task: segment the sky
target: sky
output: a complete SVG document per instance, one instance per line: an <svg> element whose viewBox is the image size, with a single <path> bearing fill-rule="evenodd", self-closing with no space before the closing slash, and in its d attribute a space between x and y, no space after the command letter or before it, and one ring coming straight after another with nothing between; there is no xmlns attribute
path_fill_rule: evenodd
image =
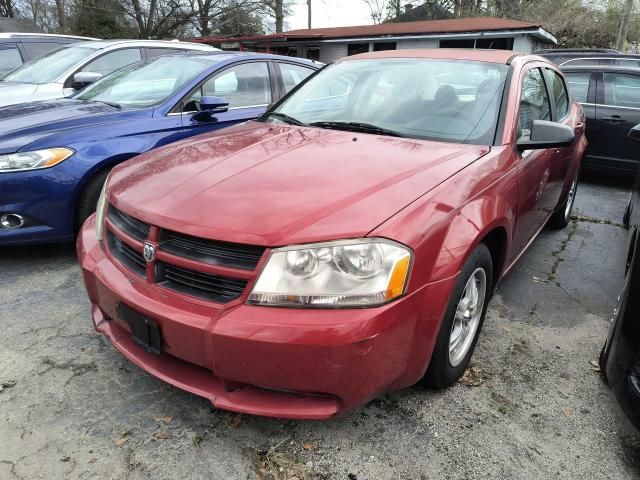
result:
<svg viewBox="0 0 640 480"><path fill-rule="evenodd" d="M312 0L312 27L314 28L372 24L369 10L363 0ZM294 0L294 6L292 10L292 15L285 19L285 30L302 29L307 27L307 0Z"/></svg>

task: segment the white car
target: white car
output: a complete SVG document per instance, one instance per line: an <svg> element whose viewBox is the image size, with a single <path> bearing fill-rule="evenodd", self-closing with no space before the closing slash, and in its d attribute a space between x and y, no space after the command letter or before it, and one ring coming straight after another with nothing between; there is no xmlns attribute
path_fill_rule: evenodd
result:
<svg viewBox="0 0 640 480"><path fill-rule="evenodd" d="M215 51L219 49L204 44L174 41L134 40L113 40L111 41L94 41L80 42L57 49L19 67L0 78L0 106L9 105L33 101L61 98L68 96L87 85L118 69L142 60L165 54L186 51Z"/></svg>

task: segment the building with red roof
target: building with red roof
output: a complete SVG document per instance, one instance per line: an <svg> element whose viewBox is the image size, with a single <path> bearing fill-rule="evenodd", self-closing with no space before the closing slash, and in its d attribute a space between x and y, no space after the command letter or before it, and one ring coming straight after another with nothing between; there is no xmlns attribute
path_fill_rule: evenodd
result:
<svg viewBox="0 0 640 480"><path fill-rule="evenodd" d="M477 17L422 21L387 23L371 25L291 30L283 33L245 37L208 37L194 40L228 50L246 50L273 53L310 58L328 63L344 56L374 51L414 48L457 48L500 49L527 52L557 45L557 39L540 24L490 17Z"/></svg>

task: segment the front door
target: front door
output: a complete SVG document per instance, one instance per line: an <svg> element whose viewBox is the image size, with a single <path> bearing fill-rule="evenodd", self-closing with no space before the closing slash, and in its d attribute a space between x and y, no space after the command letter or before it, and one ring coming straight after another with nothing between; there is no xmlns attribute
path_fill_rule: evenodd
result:
<svg viewBox="0 0 640 480"><path fill-rule="evenodd" d="M195 135L222 128L256 118L263 114L273 100L272 83L268 63L264 61L257 61L233 65L210 77L189 96L183 103L182 121L184 126L190 130L188 135ZM229 111L222 113L217 113L207 118L200 115L196 115L199 111L199 101L202 96L214 96L226 99L229 104Z"/></svg>
<svg viewBox="0 0 640 480"><path fill-rule="evenodd" d="M556 155L554 149L538 149L519 152L518 171L519 195L518 214L513 236L513 259L526 247L529 242L542 227L555 207L554 200L549 190L552 162ZM534 67L527 70L523 76L518 116L519 128L519 138L530 136L534 120L552 120L551 103L541 67Z"/></svg>
<svg viewBox="0 0 640 480"><path fill-rule="evenodd" d="M628 137L628 133L635 125L640 124L640 73L610 71L599 74L596 101L596 119L590 127L590 156L604 167L635 171L640 160L638 143Z"/></svg>

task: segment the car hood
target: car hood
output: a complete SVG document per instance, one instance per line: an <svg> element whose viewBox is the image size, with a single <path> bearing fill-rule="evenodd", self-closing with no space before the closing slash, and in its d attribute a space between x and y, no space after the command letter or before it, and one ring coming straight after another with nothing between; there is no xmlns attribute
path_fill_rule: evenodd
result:
<svg viewBox="0 0 640 480"><path fill-rule="evenodd" d="M489 147L442 143L323 129L250 122L215 134L207 134L144 154L115 168L108 184L108 199L117 207L146 222L191 235L234 242L274 246L363 236L412 202L488 152Z"/></svg>
<svg viewBox="0 0 640 480"><path fill-rule="evenodd" d="M100 123L114 121L122 117L127 113L105 104L94 102L87 102L71 99L59 99L59 100L32 102L2 107L0 109L0 153L8 153L17 151L36 141L51 136L67 132L77 138L79 129ZM61 144L56 146L66 146Z"/></svg>
<svg viewBox="0 0 640 480"><path fill-rule="evenodd" d="M54 88L59 91L59 95L62 96L62 87L55 84L48 84L40 85L36 84L6 83L0 82L0 106L3 106L17 104L23 102L29 102L41 99L47 92L46 98L51 98L53 94L47 93Z"/></svg>

